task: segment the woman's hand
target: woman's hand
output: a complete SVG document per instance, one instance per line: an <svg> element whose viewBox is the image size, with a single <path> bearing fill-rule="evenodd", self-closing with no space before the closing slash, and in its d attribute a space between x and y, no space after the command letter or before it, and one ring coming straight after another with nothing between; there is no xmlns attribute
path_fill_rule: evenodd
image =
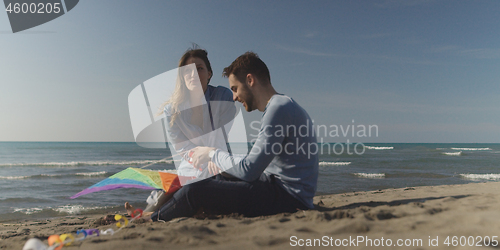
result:
<svg viewBox="0 0 500 250"><path fill-rule="evenodd" d="M216 175L222 172L218 167L216 164L211 161L209 161L208 164L207 168L208 168L209 173L213 175Z"/></svg>

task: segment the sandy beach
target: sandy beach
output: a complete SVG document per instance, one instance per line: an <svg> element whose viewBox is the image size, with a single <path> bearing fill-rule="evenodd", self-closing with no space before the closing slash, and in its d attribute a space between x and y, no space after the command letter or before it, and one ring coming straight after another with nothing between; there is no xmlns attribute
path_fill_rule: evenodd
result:
<svg viewBox="0 0 500 250"><path fill-rule="evenodd" d="M83 240L63 249L256 249L260 248L281 249L305 246L323 246L359 249L384 248L389 245L407 249L448 249L456 247L466 249L471 246L500 245L500 191L500 182L490 182L459 185L429 186L316 196L314 201L317 209L287 214L249 218L234 215L203 218L181 218L168 222L134 222L113 236L104 235ZM102 215L89 216L85 215L33 221L22 221L3 223L0 230L0 249L21 249L29 238L38 238L47 244L47 237L53 234L76 233L77 230L96 228L103 230L110 228L117 230L116 225L99 225L98 221Z"/></svg>

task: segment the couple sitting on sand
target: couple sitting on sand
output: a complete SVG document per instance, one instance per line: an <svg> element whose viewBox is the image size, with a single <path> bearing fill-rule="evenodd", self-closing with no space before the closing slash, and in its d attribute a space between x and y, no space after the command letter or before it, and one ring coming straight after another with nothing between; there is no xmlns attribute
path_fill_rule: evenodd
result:
<svg viewBox="0 0 500 250"><path fill-rule="evenodd" d="M145 212L143 217L154 221L162 220L167 221L180 217L190 217L202 211L207 214L215 215L236 213L246 216L261 216L313 208L313 197L316 190L318 174L318 152L309 152L312 146L317 147L311 119L305 110L290 97L277 93L271 84L269 71L265 63L254 53L248 52L240 56L229 66L224 69L223 75L228 78L230 89L208 85L213 73L205 50L193 49L187 51L180 60L179 67L191 65L196 67L198 78L194 77L192 70L183 73L171 99L166 103L164 111L168 122L168 136L176 151L182 155L183 159L178 168L178 173L183 185L166 203L150 212ZM237 157L228 152L225 141L219 147L216 142L199 143L196 134L203 135L222 127L228 122L227 117L232 117L236 109L224 105L217 107L210 107L210 101L226 101L232 104L232 100L241 102L249 113L256 109L263 112L260 130L254 145L246 156ZM182 91L190 92L188 100L190 108L183 108L182 104L176 96L182 96ZM127 202L124 206L130 214L135 209ZM202 102L204 96L207 102L208 112L204 112ZM207 172L215 177L205 176L200 179L200 175ZM193 135L193 130L198 132Z"/></svg>

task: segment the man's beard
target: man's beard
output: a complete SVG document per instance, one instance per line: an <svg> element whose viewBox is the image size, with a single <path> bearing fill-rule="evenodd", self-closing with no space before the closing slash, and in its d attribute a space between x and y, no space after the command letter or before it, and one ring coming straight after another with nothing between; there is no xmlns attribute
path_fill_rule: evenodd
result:
<svg viewBox="0 0 500 250"><path fill-rule="evenodd" d="M250 112L256 109L255 104L255 100L254 95L247 86L246 88L245 86L245 94L243 100L245 104L247 113L248 112Z"/></svg>

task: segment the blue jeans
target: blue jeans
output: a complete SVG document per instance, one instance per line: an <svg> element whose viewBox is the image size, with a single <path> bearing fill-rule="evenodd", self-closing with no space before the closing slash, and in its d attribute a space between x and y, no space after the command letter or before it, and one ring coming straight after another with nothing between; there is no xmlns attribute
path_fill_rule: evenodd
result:
<svg viewBox="0 0 500 250"><path fill-rule="evenodd" d="M174 194L173 198L157 211L150 216L153 221L161 220L168 221L180 217L190 217L194 215L201 209L208 214L227 214L236 213L251 217L254 216L269 215L286 212L294 212L308 209L303 203L294 197L281 187L273 176L269 176L262 174L260 179L253 182L247 182L239 180L235 181L227 180L222 177L205 179L201 181L184 186Z"/></svg>

